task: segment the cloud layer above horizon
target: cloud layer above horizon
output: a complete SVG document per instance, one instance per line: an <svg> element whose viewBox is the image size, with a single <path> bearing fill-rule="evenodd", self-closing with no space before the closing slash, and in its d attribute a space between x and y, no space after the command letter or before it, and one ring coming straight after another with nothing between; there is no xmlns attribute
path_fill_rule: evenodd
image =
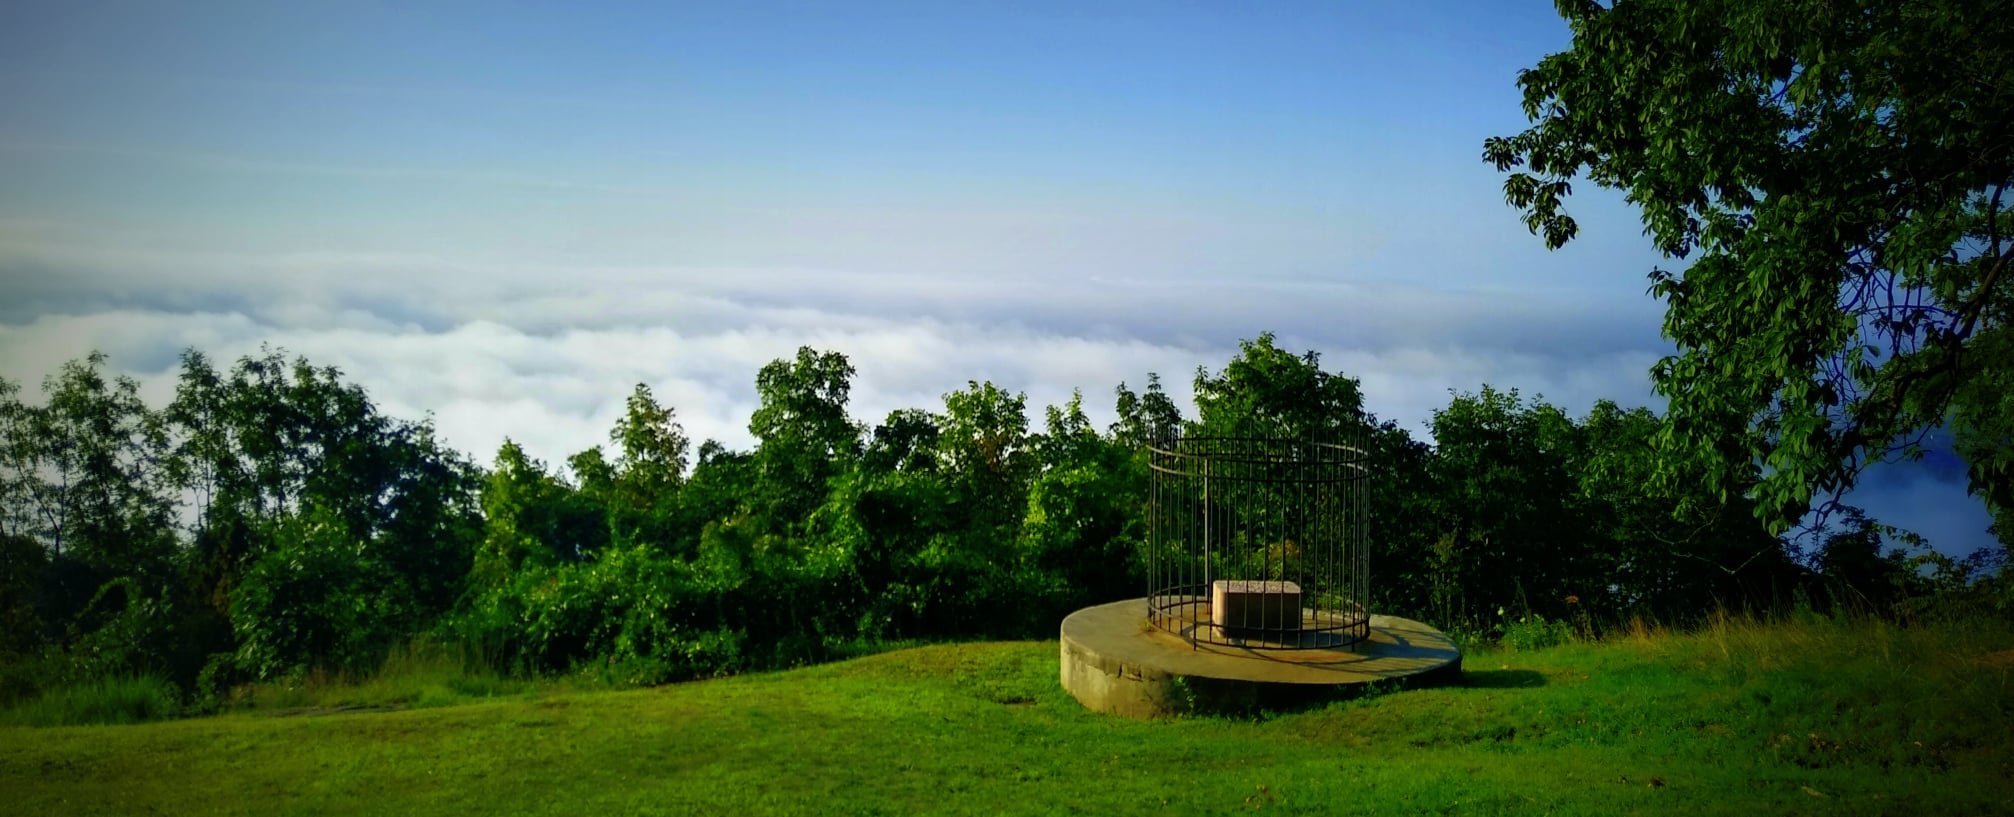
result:
<svg viewBox="0 0 2014 817"><path fill-rule="evenodd" d="M1603 396L1636 405L1650 400L1644 373L1660 352L1643 303L1592 303L1538 293L1440 291L1405 285L1246 280L967 279L780 270L488 267L433 258L295 254L261 258L146 250L71 252L32 227L0 225L0 277L17 296L0 313L0 375L32 384L64 361L100 349L165 400L182 348L230 359L269 345L342 369L396 416L432 414L449 442L481 459L508 436L552 461L602 440L633 383L646 383L674 408L691 435L746 447L756 369L805 345L845 353L857 367L852 413L869 424L897 407L938 408L943 394L977 379L1028 393L1032 411L1065 401L1079 388L1093 417L1110 420L1115 386L1141 387L1150 371L1185 405L1197 367L1220 368L1240 341L1272 330L1286 347L1321 352L1325 367L1361 379L1372 410L1421 434L1432 409L1484 383L1521 389L1581 412Z"/></svg>
<svg viewBox="0 0 2014 817"><path fill-rule="evenodd" d="M36 226L0 225L0 282L19 296L0 312L0 375L31 386L64 362L96 349L107 352L115 369L136 375L151 403L170 399L179 353L192 347L226 361L271 346L342 370L394 417L432 419L446 442L482 462L508 437L550 463L604 441L632 384L648 384L693 437L746 448L756 369L805 345L845 353L857 368L851 413L869 426L896 408L938 409L943 394L978 379L1027 393L1033 417L1080 389L1095 421L1112 420L1112 388L1123 382L1138 390L1153 371L1186 410L1197 368L1220 369L1242 340L1273 330L1287 348L1317 351L1326 369L1360 379L1371 411L1426 440L1432 411L1486 383L1540 397L1579 415L1599 399L1656 407L1646 372L1666 347L1655 335L1656 305L1647 299L1593 299L1559 293L1430 289L1389 283L1353 284L1262 280L1162 282L1089 279L950 281L915 275L870 275L807 271L485 265L427 257L309 254L222 257L142 247L74 253ZM1878 470L1853 500L1957 554L1985 544L1983 515L1963 493L1963 468L1945 457L1924 465Z"/></svg>

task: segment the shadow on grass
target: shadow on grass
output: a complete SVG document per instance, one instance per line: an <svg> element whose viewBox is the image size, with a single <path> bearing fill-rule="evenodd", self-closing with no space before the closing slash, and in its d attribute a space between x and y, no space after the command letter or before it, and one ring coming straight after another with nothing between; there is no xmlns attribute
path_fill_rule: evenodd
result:
<svg viewBox="0 0 2014 817"><path fill-rule="evenodd" d="M1334 686L1314 684L1261 684L1196 677L1177 677L1171 685L1175 697L1174 710L1185 714L1264 719L1337 703L1370 699L1412 690L1443 686L1462 686L1470 677L1481 676L1486 680L1480 686L1512 687L1544 685L1543 675L1525 670L1462 673L1458 666L1450 665L1428 672L1371 682Z"/></svg>
<svg viewBox="0 0 2014 817"><path fill-rule="evenodd" d="M1531 688L1544 686L1546 682L1544 676L1539 672L1528 670L1487 670L1464 672L1461 677L1461 685L1474 688L1500 689L1511 688Z"/></svg>

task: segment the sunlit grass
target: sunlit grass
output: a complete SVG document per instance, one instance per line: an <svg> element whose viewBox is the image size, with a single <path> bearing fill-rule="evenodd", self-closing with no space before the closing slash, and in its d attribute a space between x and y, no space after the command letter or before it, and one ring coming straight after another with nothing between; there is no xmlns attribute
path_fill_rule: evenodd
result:
<svg viewBox="0 0 2014 817"><path fill-rule="evenodd" d="M1600 642L1468 655L1467 686L1381 693L1316 709L1257 717L1135 722L1086 712L1058 688L1055 642L980 643L908 649L812 668L617 693L540 687L462 705L421 708L409 682L391 692L317 698L319 709L261 710L127 727L0 728L0 785L21 813L804 813L1128 814L1241 812L1270 808L1300 813L1721 813L1980 814L2014 809L2014 635L2002 622L1914 627L1808 618L1767 624L1725 617L1695 632L1674 635L1647 625ZM320 714L335 700L412 700L402 711Z"/></svg>

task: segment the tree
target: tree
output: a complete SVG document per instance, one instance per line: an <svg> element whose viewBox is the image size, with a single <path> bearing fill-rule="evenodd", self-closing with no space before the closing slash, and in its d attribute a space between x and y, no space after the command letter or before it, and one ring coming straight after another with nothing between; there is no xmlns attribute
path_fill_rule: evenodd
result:
<svg viewBox="0 0 2014 817"><path fill-rule="evenodd" d="M1839 494L1869 462L1917 453L1924 431L1951 422L1971 465L1971 488L1998 509L2014 501L2008 415L1996 406L2010 380L2009 318L2014 309L2007 189L2014 175L2014 19L1997 0L1820 3L1651 0L1560 0L1573 45L1518 75L1529 130L1484 141L1484 160L1507 172L1504 196L1551 248L1567 243L1579 228L1562 206L1576 176L1627 193L1660 250L1689 267L1651 272L1651 291L1668 304L1663 329L1678 349L1652 369L1657 391L1670 398L1664 480L1700 469L1723 497L1752 492L1758 512L1780 529L1801 517L1816 497Z"/></svg>
<svg viewBox="0 0 2014 817"><path fill-rule="evenodd" d="M0 377L0 535L30 541L43 524L39 518L40 479L35 431L36 410L19 401L19 385Z"/></svg>
<svg viewBox="0 0 2014 817"><path fill-rule="evenodd" d="M203 540L210 527L212 510L220 493L242 487L243 477L231 437L232 427L227 414L229 393L225 382L204 353L190 348L183 353L175 397L163 414L167 422L181 432L175 442L169 466L177 486L193 495L195 506L190 534L199 541Z"/></svg>
<svg viewBox="0 0 2014 817"><path fill-rule="evenodd" d="M1447 407L1435 411L1431 423L1436 450L1430 466L1438 491L1433 515L1442 525L1441 535L1427 561L1435 568L1437 614L1445 621L1471 623L1486 620L1488 612L1506 606L1561 617L1566 595L1595 596L1607 580L1589 572L1593 543L1571 469L1581 443L1579 431L1561 409L1541 401L1523 401L1515 390L1499 391L1485 385L1478 394L1455 396Z"/></svg>
<svg viewBox="0 0 2014 817"><path fill-rule="evenodd" d="M23 640L31 644L37 635L63 637L69 667L82 675L158 671L166 665L174 609L170 598L176 551L171 480L165 462L169 446L161 418L140 399L136 380L106 375L107 357L97 352L69 362L44 381L45 405L29 406L13 401L11 386L0 401L0 465L10 472L0 477L0 495L10 506L8 548L14 552L0 577L12 598L0 599L0 605L21 614L27 607L44 632ZM37 583L34 602L26 605L15 592L29 587ZM29 546L45 550L38 558L26 556Z"/></svg>
<svg viewBox="0 0 2014 817"><path fill-rule="evenodd" d="M623 546L647 541L660 547L670 545L673 534L668 527L677 495L682 486L690 443L672 408L658 403L648 385L638 382L627 399L623 416L617 419L609 434L616 455L613 463L603 459L599 447L581 452L568 460L579 481L581 495L604 509L610 542Z"/></svg>
<svg viewBox="0 0 2014 817"><path fill-rule="evenodd" d="M1435 512L1440 493L1432 467L1435 452L1392 421L1383 421L1370 430L1364 446L1369 453L1368 528L1376 533L1370 539L1371 608L1423 616L1431 609L1435 576L1425 555L1432 553L1444 530Z"/></svg>
<svg viewBox="0 0 2014 817"><path fill-rule="evenodd" d="M1179 409L1163 390L1158 374L1149 373L1145 393L1135 394L1123 382L1115 389L1118 420L1110 427L1111 434L1123 444L1138 446L1171 438L1179 432L1182 421Z"/></svg>
<svg viewBox="0 0 2014 817"><path fill-rule="evenodd" d="M1884 613L1896 611L1897 603L1910 596L1927 594L1931 579L1908 551L1900 547L1882 548L1885 542L1899 541L1927 551L1920 537L1878 523L1856 507L1842 506L1839 525L1827 531L1812 560L1832 603Z"/></svg>
<svg viewBox="0 0 2014 817"><path fill-rule="evenodd" d="M827 480L851 467L861 453L861 430L845 413L854 369L844 355L801 347L793 360L776 359L759 370L756 383L760 404L750 417L749 429L759 442L755 455L770 518L780 530L802 525L806 516L823 501Z"/></svg>
<svg viewBox="0 0 2014 817"><path fill-rule="evenodd" d="M938 466L935 457L940 431L936 418L926 411L919 409L898 409L890 412L884 422L875 427L862 458L863 468L876 472L904 471L935 472Z"/></svg>
<svg viewBox="0 0 2014 817"><path fill-rule="evenodd" d="M1081 391L1074 391L1070 401L1062 406L1050 406L1045 409L1045 431L1031 440L1038 465L1044 470L1067 468L1099 457L1108 441L1098 433L1083 410Z"/></svg>
<svg viewBox="0 0 2014 817"><path fill-rule="evenodd" d="M937 442L938 474L912 472L898 483L906 496L882 498L883 510L893 507L916 507L913 497L937 495L942 507L929 515L939 523L936 530L913 529L929 539L907 564L912 576L913 609L919 611L920 624L932 633L970 632L998 625L997 605L1014 603L1015 540L1026 513L1030 482L1039 470L1028 429L1025 394L1007 392L993 383L969 381L967 389L946 393Z"/></svg>
<svg viewBox="0 0 2014 817"><path fill-rule="evenodd" d="M677 521L671 527L678 537L674 550L681 555L690 555L700 542L704 530L709 523L746 517L756 482L752 456L746 453L730 451L718 441L709 439L700 445L690 479L680 490Z"/></svg>
<svg viewBox="0 0 2014 817"><path fill-rule="evenodd" d="M477 468L460 453L440 444L430 421L415 423L396 422L396 431L385 440L392 466L390 473L375 489L382 498L374 541L386 562L412 587L422 615L430 616L448 610L462 594L482 532L480 498L481 480Z"/></svg>
<svg viewBox="0 0 2014 817"><path fill-rule="evenodd" d="M36 607L50 554L30 535L36 526L33 499L38 481L34 466L34 444L29 425L32 411L18 400L18 385L0 377L0 661L7 661L39 644L44 628Z"/></svg>
<svg viewBox="0 0 2014 817"><path fill-rule="evenodd" d="M1994 532L2002 543L2014 542L2014 481L2005 477L2014 467L2014 367L2001 366L1986 370L1958 387L1960 391L1953 398L1954 408L1952 422L1955 450L1967 461L1971 487L1984 497L1992 514ZM2014 333L2002 330L1979 337L1973 344L1975 353L1983 359L2014 360Z"/></svg>
<svg viewBox="0 0 2014 817"><path fill-rule="evenodd" d="M1186 431L1195 435L1226 437L1266 437L1341 443L1344 436L1361 433L1368 425L1357 380L1322 370L1318 353L1311 351L1297 356L1278 347L1269 331L1250 341L1240 341L1240 353L1216 376L1199 367L1194 383L1198 420ZM1144 423L1149 429L1162 422L1160 409L1149 409Z"/></svg>
<svg viewBox="0 0 2014 817"><path fill-rule="evenodd" d="M638 382L626 402L625 413L611 430L610 439L618 452L614 465L614 487L621 501L640 511L648 510L675 493L683 477L690 443L671 408L658 403L648 385Z"/></svg>
<svg viewBox="0 0 2014 817"><path fill-rule="evenodd" d="M991 382L968 381L968 388L944 395L945 411L938 439L945 472L976 519L975 527L1010 522L1019 518L1028 481L1036 466L1029 444L1025 394L1007 392Z"/></svg>
<svg viewBox="0 0 2014 817"><path fill-rule="evenodd" d="M43 623L35 605L47 567L48 554L38 543L28 537L0 531L0 662L7 662L39 645L43 635Z"/></svg>
<svg viewBox="0 0 2014 817"><path fill-rule="evenodd" d="M1027 622L1049 624L1082 604L1136 595L1144 579L1140 557L1147 493L1145 464L1136 445L1097 433L1082 409L1082 393L1074 393L1067 405L1046 408L1045 429L1032 444L1042 471L1031 482L1020 534L1020 565L1016 576Z"/></svg>
<svg viewBox="0 0 2014 817"><path fill-rule="evenodd" d="M428 422L410 423L382 416L361 387L344 381L340 371L266 350L240 359L226 376L217 372L200 352L185 353L176 399L164 414L171 434L173 483L197 501L189 581L219 614L228 616L242 648L254 637L264 646L240 654L245 669L268 672L280 667L359 659L448 608L460 597L481 533L477 470L460 455L441 446ZM303 641L279 636L271 626L306 627L331 611L362 616L367 605L379 612L337 626L352 646L333 651L321 635Z"/></svg>
<svg viewBox="0 0 2014 817"><path fill-rule="evenodd" d="M503 582L528 563L541 566L586 559L607 545L609 531L601 508L584 499L576 490L548 472L543 462L528 456L518 444L506 438L480 494L486 532L473 568L481 584L494 586Z"/></svg>
<svg viewBox="0 0 2014 817"><path fill-rule="evenodd" d="M794 360L775 359L758 372L756 386L761 405L751 414L749 430L766 446L777 445L798 448L817 460L832 461L858 456L861 432L845 412L855 369L843 354L800 347Z"/></svg>
<svg viewBox="0 0 2014 817"><path fill-rule="evenodd" d="M230 592L232 624L238 638L238 666L256 677L269 678L315 666L354 671L372 668L397 638L412 631L419 622L410 579L382 559L382 549L355 538L340 516L311 499L298 513L292 513L273 528L271 545Z"/></svg>
<svg viewBox="0 0 2014 817"><path fill-rule="evenodd" d="M172 511L163 464L167 445L159 417L140 400L137 382L127 377L106 378L106 356L95 352L83 359L66 363L43 386L49 402L43 407L26 409L32 471L25 475L38 506L39 534L54 555L74 557L105 575L164 574L172 548Z"/></svg>
<svg viewBox="0 0 2014 817"><path fill-rule="evenodd" d="M1605 593L1583 593L1581 604L1592 607L1607 603L1609 614L1646 613L1667 621L1698 614L1707 599L1728 607L1771 602L1794 582L1784 543L1768 533L1745 497L1718 498L1699 479L1655 480L1658 463L1656 441L1666 422L1646 408L1624 410L1610 400L1599 400L1579 425L1582 436L1581 458L1573 464L1583 507L1600 547L1589 554L1591 571L1608 579Z"/></svg>
<svg viewBox="0 0 2014 817"><path fill-rule="evenodd" d="M1197 418L1181 429L1186 438L1262 438L1269 457L1349 462L1348 470L1371 469L1365 480L1352 480L1348 487L1322 492L1309 515L1343 527L1391 519L1393 482L1382 482L1373 476L1388 465L1371 456L1376 420L1364 411L1358 380L1323 370L1316 351L1295 354L1281 349L1270 332L1240 343L1240 351L1217 375L1199 367L1194 383ZM1252 478L1261 459L1244 458L1230 467L1231 479L1212 482L1207 503L1211 513L1236 513L1237 522L1218 551L1251 576L1279 578L1315 566L1300 554L1325 552L1326 547L1306 551L1290 537L1303 528L1296 518L1304 500L1292 483ZM1365 547L1385 547L1390 543L1382 529ZM1359 490L1364 492L1365 505L1351 505Z"/></svg>

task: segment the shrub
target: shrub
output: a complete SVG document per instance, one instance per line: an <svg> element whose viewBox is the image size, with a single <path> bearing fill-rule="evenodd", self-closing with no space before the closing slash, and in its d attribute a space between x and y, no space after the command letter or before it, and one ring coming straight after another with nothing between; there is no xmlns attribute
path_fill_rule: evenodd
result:
<svg viewBox="0 0 2014 817"><path fill-rule="evenodd" d="M745 578L724 570L710 572L641 547L606 550L595 561L521 570L510 581L481 595L448 629L472 646L497 670L536 672L566 671L593 661L602 676L624 683L652 683L731 672L742 668L745 631L723 625L723 612Z"/></svg>
<svg viewBox="0 0 2014 817"><path fill-rule="evenodd" d="M100 586L77 619L70 624L70 643L64 653L67 664L63 680L74 682L158 673L170 668L175 635L172 625L176 614L166 593L148 587L133 577L118 577Z"/></svg>
<svg viewBox="0 0 2014 817"><path fill-rule="evenodd" d="M1500 643L1504 648L1512 650L1533 650L1556 646L1570 642L1573 636L1571 624L1562 620L1552 620L1538 614L1524 614L1514 620L1506 621Z"/></svg>
<svg viewBox="0 0 2014 817"><path fill-rule="evenodd" d="M7 720L35 726L54 726L96 724L130 724L172 717L180 712L180 694L172 683L157 676L148 675L106 679L69 686L53 688L7 712Z"/></svg>
<svg viewBox="0 0 2014 817"><path fill-rule="evenodd" d="M367 543L354 539L326 509L314 508L300 517L288 519L279 526L276 547L256 561L230 596L231 620L239 640L238 661L241 668L257 679L270 679L312 668L359 672L376 666L394 644L401 640L416 616L411 591L399 573L376 558Z"/></svg>

